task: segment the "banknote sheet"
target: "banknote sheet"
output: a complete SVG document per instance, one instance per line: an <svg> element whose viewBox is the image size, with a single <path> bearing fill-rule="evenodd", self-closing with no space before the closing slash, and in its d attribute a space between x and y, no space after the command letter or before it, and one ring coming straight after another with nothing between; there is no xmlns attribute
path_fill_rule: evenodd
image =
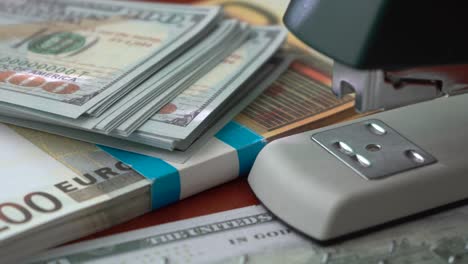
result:
<svg viewBox="0 0 468 264"><path fill-rule="evenodd" d="M182 89L186 88L187 81L182 81L182 76L190 77L203 75L209 69L222 60L225 56L219 56L215 53L207 53L208 51L218 47L230 34L242 34L234 28L243 28L237 20L227 20L220 23L219 27L215 29L212 33L189 50L171 62L162 69L139 85L123 98L117 102L99 117L93 117L85 115L75 119L50 114L23 107L19 107L6 103L1 103L0 107L4 113L13 113L23 116L28 119L88 130L104 133L108 133L114 128L124 122L140 127L141 123L137 124L128 120L134 118L140 118L137 114L140 109L146 107L150 101L161 104L173 97ZM202 58L207 56L211 56L204 61L212 63L201 67L196 67ZM243 41L241 35L238 41ZM229 45L225 48L229 51Z"/></svg>
<svg viewBox="0 0 468 264"><path fill-rule="evenodd" d="M468 263L467 236L468 205L455 209L439 213L432 216L415 220L363 236L326 246L321 245L292 230L261 206L252 206L201 217L166 224L67 246L50 251L32 260L33 263L158 263L242 263L255 263L274 264L278 263L304 264L308 263L325 264L396 264L419 263L427 264Z"/></svg>
<svg viewBox="0 0 468 264"><path fill-rule="evenodd" d="M101 111L106 99L111 101L125 93L124 87L132 88L165 64L170 57L203 30L219 16L219 8L215 7L198 8L174 5L164 5L114 1L65 1L5 0L0 3L0 11L3 17L0 42L0 67L1 71L0 84L0 100L6 102L55 114L75 118L87 112L92 113Z"/></svg>
<svg viewBox="0 0 468 264"><path fill-rule="evenodd" d="M167 224L73 245L48 252L32 261L32 263L141 263L208 263L219 260L272 246L281 241L287 245L300 245L305 241L291 232L288 228L278 223L273 216L261 207L251 207L243 209L236 210ZM255 237L257 241L249 241Z"/></svg>
<svg viewBox="0 0 468 264"><path fill-rule="evenodd" d="M133 171L104 152L89 144L70 140L56 144L47 141L55 139L43 133L19 128L12 129L4 125L0 125L0 130L2 149L7 151L2 151L2 167L4 171L0 199L5 207L10 207L10 209L2 211L2 225L0 235L1 245L14 235L63 216L72 211L112 198L112 193L127 187L134 188L143 184L143 177ZM107 175L103 172L111 170L128 181L123 181L112 190L89 188L92 182L99 183L105 182ZM24 197L30 197L31 201L25 203ZM85 183L80 186L79 182ZM10 205L5 205L6 201ZM21 133L24 137L17 133Z"/></svg>
<svg viewBox="0 0 468 264"><path fill-rule="evenodd" d="M227 111L219 113L220 117L215 123L209 125L210 128L185 151L169 151L148 146L98 134L49 124L0 115L0 121L25 127L36 129L54 134L66 136L87 142L96 143L125 150L163 159L167 161L182 164L184 163L200 150L211 138L235 116L246 107L250 104L280 76L284 72L295 57L292 55L281 54L273 58L264 66L250 79L246 83L244 89L249 90L249 93L235 101L235 105L228 107Z"/></svg>
<svg viewBox="0 0 468 264"><path fill-rule="evenodd" d="M116 133L126 136L138 129L145 123L165 105L178 96L180 93L194 85L200 80L205 78L205 76L215 69L220 67L223 65L223 61L247 41L253 32L250 28L250 26L244 23L239 23L239 32L232 32L231 38L227 39L225 43L220 43L215 49L211 49L210 53L204 54L211 59L200 59L204 62L198 62L201 64L197 68L201 68L198 73L191 72L186 74L186 76L176 83L174 86L180 88L172 92L172 96L165 95L164 100L160 98L155 98L152 102L148 102L146 106L142 108L142 113L137 113L126 120L116 129ZM216 78L220 80L226 79L222 74ZM168 90L174 90L172 87Z"/></svg>
<svg viewBox="0 0 468 264"><path fill-rule="evenodd" d="M253 27L254 36L245 42L239 49L234 52L221 64L216 67L173 101L164 109L154 116L141 127L137 131L135 136L144 135L154 135L160 137L172 138L180 140L190 139L196 129L199 129L207 119L217 111L220 111L220 107L245 81L267 61L284 41L285 31L278 27ZM222 80L218 76L223 76Z"/></svg>
<svg viewBox="0 0 468 264"><path fill-rule="evenodd" d="M180 84L174 80L184 79L183 76L199 75L198 70L202 70L210 67L195 67L202 61L208 61L213 60L212 64L217 64L225 57L224 52L229 53L232 49L237 48L237 45L221 45L226 42L235 43L234 37L241 41L245 38L241 35L247 35L247 25L236 20L224 20L210 34L176 59L147 80L133 91L134 96L130 94L120 101L114 106L112 106L115 110L101 122L96 128L100 130L109 131L121 124L124 120L133 115L138 109L133 106L140 107L147 104L152 100L161 101L158 97L164 96L170 98L166 93L171 92L175 94L180 92L172 87L179 87L185 88L187 81ZM120 116L123 120L117 123L113 120ZM107 128L110 123L114 124L112 128ZM139 127L142 123L133 126ZM186 69L184 71L178 70L182 68ZM157 92L153 92L157 86ZM130 110L128 105L132 105ZM174 75L178 77L171 77Z"/></svg>
<svg viewBox="0 0 468 264"><path fill-rule="evenodd" d="M0 263L7 263L14 258L25 256L39 249L43 249L74 239L79 235L85 235L126 219L106 218L106 214L111 212L102 213L98 218L91 213L105 202L117 200L124 195L132 196L136 192L141 192L142 198L146 196L147 202L137 200L143 208L127 208L128 216L134 217L150 210L149 191L150 183L130 168L112 157L94 145L19 127L0 125L0 142L2 149L2 190L0 194ZM75 223L74 232L69 232L39 242L38 233L47 228L51 228L49 234L53 232L52 227L58 223L65 227L69 223ZM88 212L88 219L78 224L79 215ZM120 206L124 206L121 200ZM19 244L24 247L18 248Z"/></svg>
<svg viewBox="0 0 468 264"><path fill-rule="evenodd" d="M234 92L241 85L227 85L235 78L244 71L249 76L257 69L263 60L258 60L257 57L264 53L268 55L273 53L282 42L283 38L279 35L286 33L278 28L263 28L259 27L254 29L255 35L227 58L224 62L204 76L193 85L183 92L167 105L140 128L137 132L155 134L161 136L184 139L210 114L212 114L215 108L220 104L225 101L226 97Z"/></svg>
<svg viewBox="0 0 468 264"><path fill-rule="evenodd" d="M286 34L282 28L274 26L262 27L253 27L249 32L245 24L232 20L227 20L222 25L241 28L241 32L231 41L223 45L224 49L217 49L222 53L227 53L218 59L220 60L230 54L223 62L204 60L208 63L218 63L211 70L197 72L195 70L179 81L186 82L184 78L195 78L191 85L169 105L157 114L155 118L151 118L151 114L155 112L163 106L171 96L175 97L178 91L170 91L174 85L162 93L163 98L156 97L151 100L152 96L137 96L142 100L146 101L147 105L141 106L138 100L132 104L137 105L136 112L127 117L118 117L122 124L118 126L115 133L111 132L109 135L160 148L171 150L186 150L207 128L206 124L210 122L217 112L222 111L229 100L239 92L238 88L274 54L284 41ZM16 117L27 120L63 125L81 129L90 129L89 125L94 126L99 119L82 120L75 124L71 121L62 122L57 118L45 116L41 112L31 113L25 108L21 109L5 102L2 107L5 116ZM113 126L104 126L104 133ZM172 113L179 108L179 113ZM185 119L186 123L182 124L182 119ZM236 42L240 45L232 45ZM151 119L143 123L147 118ZM131 110L131 106L126 109ZM143 124L139 129L139 124ZM207 74L198 76L203 73ZM137 128L136 132L132 133Z"/></svg>

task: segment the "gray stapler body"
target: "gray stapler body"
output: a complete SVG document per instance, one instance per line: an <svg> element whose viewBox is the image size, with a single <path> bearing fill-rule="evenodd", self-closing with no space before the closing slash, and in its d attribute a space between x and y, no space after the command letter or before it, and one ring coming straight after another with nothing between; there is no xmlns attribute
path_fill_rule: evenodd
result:
<svg viewBox="0 0 468 264"><path fill-rule="evenodd" d="M287 223L313 237L320 240L329 240L459 200L468 197L468 142L465 138L468 133L468 113L467 94L455 97L443 98L392 110L345 123L300 134L277 140L266 146L256 160L248 180L255 193L265 205ZM331 151L314 140L314 136L327 131L341 128L351 125L362 126L364 129L357 140L345 134L330 139L330 143L344 141L357 154L367 158L371 166L380 171L387 167L397 170L396 173L373 178L368 178L347 164L341 160ZM372 131L365 132L371 123L384 124L413 144L395 151L391 143L382 139L390 135L373 135ZM407 151L414 149L414 145L436 160L419 167L399 171L394 162L402 158L417 164L419 160L412 160ZM369 145L380 145L381 149L365 149ZM397 140L394 144L408 144ZM361 166L356 159L357 166Z"/></svg>

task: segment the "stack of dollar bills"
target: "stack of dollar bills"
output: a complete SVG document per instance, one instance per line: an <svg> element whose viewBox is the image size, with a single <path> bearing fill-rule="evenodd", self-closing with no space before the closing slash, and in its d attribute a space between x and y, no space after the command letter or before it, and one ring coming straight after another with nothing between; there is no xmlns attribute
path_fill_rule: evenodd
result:
<svg viewBox="0 0 468 264"><path fill-rule="evenodd" d="M281 46L287 34L280 26L251 26L234 19L224 19L221 7L206 7L114 1L62 0L1 0L0 5L0 121L28 127L102 144L126 149L127 144L135 152L139 152L136 146L153 147L169 150L185 150L230 109L236 106L251 91L243 86Z"/></svg>

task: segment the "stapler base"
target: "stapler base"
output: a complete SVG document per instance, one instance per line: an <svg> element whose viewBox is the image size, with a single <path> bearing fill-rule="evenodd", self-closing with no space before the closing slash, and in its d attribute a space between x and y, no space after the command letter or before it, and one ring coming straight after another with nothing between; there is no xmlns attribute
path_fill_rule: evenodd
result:
<svg viewBox="0 0 468 264"><path fill-rule="evenodd" d="M254 164L248 179L250 185L257 196L279 218L308 235L319 240L329 240L464 199L468 197L468 117L468 94L454 97L443 98L375 114L349 122L319 129L273 141L262 150Z"/></svg>

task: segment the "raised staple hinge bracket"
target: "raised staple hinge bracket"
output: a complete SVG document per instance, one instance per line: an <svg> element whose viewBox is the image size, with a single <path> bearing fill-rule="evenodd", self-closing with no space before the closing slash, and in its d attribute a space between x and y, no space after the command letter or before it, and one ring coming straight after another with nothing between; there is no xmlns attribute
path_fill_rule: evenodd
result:
<svg viewBox="0 0 468 264"><path fill-rule="evenodd" d="M316 142L337 158L343 162L364 178L368 180L382 179L399 173L429 165L437 162L436 158L423 149L401 135L395 130L381 121L376 119L372 119L332 129L314 134L311 139Z"/></svg>
<svg viewBox="0 0 468 264"><path fill-rule="evenodd" d="M369 70L360 70L351 68L335 62L333 70L333 76L332 89L336 96L340 98L348 94L355 93L355 107L357 111L364 112L382 109L390 109L411 104L429 100L443 96L452 95L458 95L468 92L468 65L454 65L413 69L397 71Z"/></svg>

